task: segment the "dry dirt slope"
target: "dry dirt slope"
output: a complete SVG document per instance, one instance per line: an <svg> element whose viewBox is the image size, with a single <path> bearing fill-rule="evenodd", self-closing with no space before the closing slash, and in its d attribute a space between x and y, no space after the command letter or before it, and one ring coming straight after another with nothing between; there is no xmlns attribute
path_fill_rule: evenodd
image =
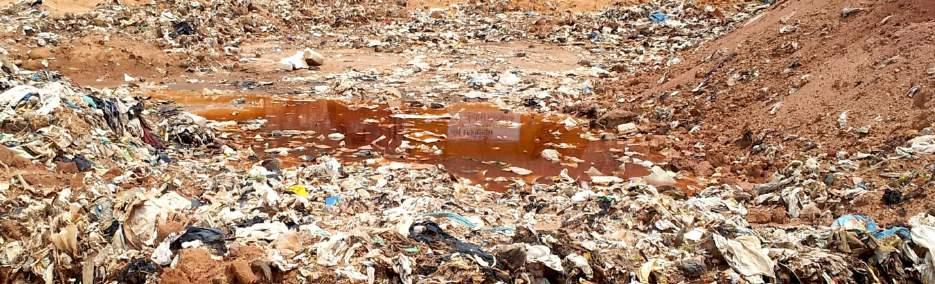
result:
<svg viewBox="0 0 935 284"><path fill-rule="evenodd" d="M701 130L692 138L705 140L710 152L747 153L753 144L782 145L785 153L797 154L801 150L832 153L842 150L855 151L870 151L890 148L901 143L934 121L931 99L935 90L935 21L935 1L926 0L882 1L816 0L781 1L763 15L750 21L743 27L684 56L684 61L668 72L664 83L659 83L663 74L646 74L618 87L609 93L626 101L654 101L651 105L635 103L618 106L649 115L658 107L672 107L681 126L675 131L685 132L699 125ZM847 112L846 123L842 129L838 122L842 112ZM669 119L658 119L659 126Z"/></svg>

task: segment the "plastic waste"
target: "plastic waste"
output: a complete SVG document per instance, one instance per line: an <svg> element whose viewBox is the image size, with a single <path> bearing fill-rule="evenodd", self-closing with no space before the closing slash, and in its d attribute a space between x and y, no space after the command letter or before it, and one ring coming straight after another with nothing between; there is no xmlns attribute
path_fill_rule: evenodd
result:
<svg viewBox="0 0 935 284"><path fill-rule="evenodd" d="M523 176L528 175L532 173L532 171L524 168L518 167L512 166L514 167L509 167L505 169L505 171L512 172L518 175Z"/></svg>
<svg viewBox="0 0 935 284"><path fill-rule="evenodd" d="M570 200L574 203L578 203L586 201L599 196L598 194L590 190L584 190L577 192L572 196Z"/></svg>
<svg viewBox="0 0 935 284"><path fill-rule="evenodd" d="M895 235L907 239L911 239L911 234L909 229L902 227L894 227L883 230L882 231L874 220L866 215L854 214L848 214L837 218L831 225L831 229L834 230L859 231L868 233L876 239L884 239Z"/></svg>
<svg viewBox="0 0 935 284"><path fill-rule="evenodd" d="M35 87L28 85L19 85L0 93L0 105L3 105L5 107L14 108L23 101L27 100L31 96L37 96L39 93L39 89Z"/></svg>
<svg viewBox="0 0 935 284"><path fill-rule="evenodd" d="M616 176L591 176L591 181L596 184L601 185L608 185L618 183L623 183L624 179L621 178Z"/></svg>
<svg viewBox="0 0 935 284"><path fill-rule="evenodd" d="M490 254L486 252L478 245L464 242L452 236L440 228L436 223L429 221L422 222L414 223L409 230L409 236L414 240L429 244L444 244L450 249L458 252L471 255L476 256L475 260L479 260L482 266L494 265L494 257Z"/></svg>
<svg viewBox="0 0 935 284"><path fill-rule="evenodd" d="M911 220L912 227L911 234L912 241L927 250L924 258L918 263L921 267L922 281L925 284L935 284L935 226L926 225L919 221L918 215Z"/></svg>
<svg viewBox="0 0 935 284"><path fill-rule="evenodd" d="M668 15L665 13L661 11L655 11L649 14L649 19L654 23L662 23L668 20Z"/></svg>
<svg viewBox="0 0 935 284"><path fill-rule="evenodd" d="M657 166L653 166L651 169L651 172L649 176L643 177L647 184L658 186L672 186L676 184L675 173L670 172L663 169Z"/></svg>
<svg viewBox="0 0 935 284"><path fill-rule="evenodd" d="M650 260L642 264L639 269L639 273L637 278L639 279L640 283L651 283L651 278L652 272L660 270L663 268L661 264L662 261L658 259L650 259Z"/></svg>
<svg viewBox="0 0 935 284"><path fill-rule="evenodd" d="M559 152L553 149L546 149L542 150L541 155L546 160L555 162L560 161L561 156Z"/></svg>
<svg viewBox="0 0 935 284"><path fill-rule="evenodd" d="M474 222L467 218L459 214L452 212L431 212L422 214L426 216L437 217L444 217L461 224L471 229L475 229L479 226Z"/></svg>
<svg viewBox="0 0 935 284"><path fill-rule="evenodd" d="M298 196L308 198L309 194L306 187L303 185L293 185L288 188L289 191Z"/></svg>
<svg viewBox="0 0 935 284"><path fill-rule="evenodd" d="M512 86L518 84L521 80L519 77L511 72L504 72L499 75L498 82L503 85L508 86Z"/></svg>
<svg viewBox="0 0 935 284"><path fill-rule="evenodd" d="M758 238L754 236L740 236L732 240L729 240L718 234L712 234L716 246L730 266L746 280L752 283L766 283L765 278L775 279L774 272L775 263L769 256L768 249L763 248Z"/></svg>
<svg viewBox="0 0 935 284"><path fill-rule="evenodd" d="M130 260L120 273L118 274L117 281L121 283L136 284L150 283L147 280L150 276L160 271L161 269L158 265L144 258L135 258Z"/></svg>
<svg viewBox="0 0 935 284"><path fill-rule="evenodd" d="M224 233L219 230L210 228L203 228L191 226L187 228L185 232L176 239L170 244L170 249L175 250L182 249L184 244L197 241L206 246L214 250L217 255L222 255L226 254L227 250Z"/></svg>
<svg viewBox="0 0 935 284"><path fill-rule="evenodd" d="M173 258L174 253L171 248L171 244L176 240L178 236L169 237L162 241L155 249L152 254L150 259L155 263L164 266L170 264Z"/></svg>
<svg viewBox="0 0 935 284"><path fill-rule="evenodd" d="M561 258L558 256L551 253L551 249L549 247L542 245L530 245L526 244L526 262L536 262L541 263L547 267L555 271L560 273L564 273L564 269L561 263Z"/></svg>
<svg viewBox="0 0 935 284"><path fill-rule="evenodd" d="M281 68L288 71L304 69L308 69L309 67L305 60L304 56L305 56L303 51L299 51L291 56L281 59L279 63Z"/></svg>
<svg viewBox="0 0 935 284"><path fill-rule="evenodd" d="M266 222L254 224L248 227L240 228L235 228L235 238L250 240L262 240L273 241L278 239L291 230L282 222Z"/></svg>
<svg viewBox="0 0 935 284"><path fill-rule="evenodd" d="M335 266L344 258L344 254L347 253L350 248L347 242L349 236L343 233L339 233L331 236L325 241L317 243L313 246L316 251L316 263L325 266Z"/></svg>
<svg viewBox="0 0 935 284"><path fill-rule="evenodd" d="M935 154L935 135L923 135L914 138L908 141L908 143L912 152L918 154Z"/></svg>
<svg viewBox="0 0 935 284"><path fill-rule="evenodd" d="M631 122L629 123L625 123L621 124L616 127L618 133L621 134L626 135L630 134L637 133L639 130L636 124Z"/></svg>
<svg viewBox="0 0 935 284"><path fill-rule="evenodd" d="M399 275L399 279L401 283L405 284L409 284L413 283L412 275L413 277L412 261L410 258L404 255L400 254L396 258L393 263L393 268L395 272Z"/></svg>
<svg viewBox="0 0 935 284"><path fill-rule="evenodd" d="M156 231L156 225L158 221L166 219L171 212L178 212L190 208L192 205L191 201L175 192L169 192L157 198L152 198L139 202L132 206L127 217L124 221L123 231L125 236L130 244L135 246L142 245L155 245Z"/></svg>
<svg viewBox="0 0 935 284"><path fill-rule="evenodd" d="M294 70L305 69L309 69L310 66L319 66L324 64L324 56L317 52L311 49L307 48L303 50L295 53L291 56L281 59L279 63L282 69L290 71Z"/></svg>
<svg viewBox="0 0 935 284"><path fill-rule="evenodd" d="M174 22L173 26L176 36L181 35L191 35L195 34L195 29L191 22L185 21L180 21L175 23Z"/></svg>
<svg viewBox="0 0 935 284"><path fill-rule="evenodd" d="M325 198L325 205L331 207L335 206L341 201L341 197L336 195L330 195Z"/></svg>
<svg viewBox="0 0 935 284"><path fill-rule="evenodd" d="M51 234L49 238L57 250L70 254L75 257L78 253L78 249L79 249L77 241L78 235L78 230L77 226L73 224L70 224L59 230L59 232Z"/></svg>
<svg viewBox="0 0 935 284"><path fill-rule="evenodd" d="M589 279L593 278L593 270L588 261L585 257L575 253L571 253L573 254L568 254L565 258L567 261L572 263L576 268L580 270L584 273L586 278Z"/></svg>
<svg viewBox="0 0 935 284"><path fill-rule="evenodd" d="M93 169L93 164L92 162L81 155L76 155L73 159L73 161L76 165L78 169L79 172L84 172L89 171Z"/></svg>

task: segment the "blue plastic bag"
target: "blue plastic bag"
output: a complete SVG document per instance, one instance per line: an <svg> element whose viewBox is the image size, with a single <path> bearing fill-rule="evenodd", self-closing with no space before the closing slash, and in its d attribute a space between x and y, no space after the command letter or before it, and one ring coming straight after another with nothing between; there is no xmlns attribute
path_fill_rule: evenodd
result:
<svg viewBox="0 0 935 284"><path fill-rule="evenodd" d="M649 19L654 23L662 23L666 21L668 17L664 12L660 11L657 11L653 12L649 15Z"/></svg>
<svg viewBox="0 0 935 284"><path fill-rule="evenodd" d="M325 205L330 207L333 206L337 205L340 201L340 196L333 195L329 195L325 200Z"/></svg>
<svg viewBox="0 0 935 284"><path fill-rule="evenodd" d="M907 239L911 239L911 233L907 228L901 227L893 227L883 230L881 230L875 220L865 215L857 214L848 214L837 218L831 225L832 230L857 230L869 233L876 239L884 239L895 235Z"/></svg>

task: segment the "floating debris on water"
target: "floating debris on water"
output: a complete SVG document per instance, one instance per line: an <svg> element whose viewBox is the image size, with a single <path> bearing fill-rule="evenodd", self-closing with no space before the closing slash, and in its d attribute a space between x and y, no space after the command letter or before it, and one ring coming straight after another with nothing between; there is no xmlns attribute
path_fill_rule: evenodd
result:
<svg viewBox="0 0 935 284"><path fill-rule="evenodd" d="M299 157L315 157L326 154L345 160L359 161L379 157L388 161L402 161L442 165L454 174L497 190L504 189L517 177L526 181L548 182L548 177L557 177L564 169L569 177L588 179L588 169L595 169L603 175L617 176L625 179L650 175L649 168L633 163L634 159L650 165L663 159L656 153L649 153L644 145L626 141L593 139L598 135L581 126L566 126L566 117L513 112L485 103L456 103L442 109L403 107L393 109L380 104L347 104L332 100L297 101L266 94L233 94L207 95L186 91L165 91L150 93L154 98L174 101L193 113L224 126L225 132L222 136L232 147L242 149L249 148L260 154L279 156L289 162L300 163ZM231 104L231 100L241 100L239 104Z"/></svg>

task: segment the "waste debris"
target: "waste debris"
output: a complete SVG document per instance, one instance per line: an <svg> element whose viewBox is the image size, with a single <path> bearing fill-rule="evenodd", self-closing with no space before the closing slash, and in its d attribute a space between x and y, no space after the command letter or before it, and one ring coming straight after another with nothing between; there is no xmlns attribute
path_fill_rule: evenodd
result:
<svg viewBox="0 0 935 284"><path fill-rule="evenodd" d="M814 45L851 46L836 34L872 22L874 31L858 42L897 46L876 36L930 37L931 20L910 23L901 10L923 11L914 0L897 10L893 3L862 3L858 8L839 1L647 1L608 3L597 1L408 1L80 1L64 6L56 1L9 1L0 3L0 17L6 24L0 45L0 230L0 282L5 283L715 283L935 283L935 211L930 206L935 179L935 120L930 119L931 57L906 48L884 53L868 48L852 74L889 74L873 80L852 80L817 69L813 64L842 65L823 51L801 56L800 50L824 50ZM861 88L845 99L801 101L820 88L843 93ZM874 105L861 98L891 94L892 103ZM900 82L885 92L866 93L893 80ZM902 107L912 108L912 117L891 114ZM814 116L807 122L789 122L788 116ZM825 12L784 13L799 7ZM855 55L838 51L829 53L848 60Z"/></svg>

